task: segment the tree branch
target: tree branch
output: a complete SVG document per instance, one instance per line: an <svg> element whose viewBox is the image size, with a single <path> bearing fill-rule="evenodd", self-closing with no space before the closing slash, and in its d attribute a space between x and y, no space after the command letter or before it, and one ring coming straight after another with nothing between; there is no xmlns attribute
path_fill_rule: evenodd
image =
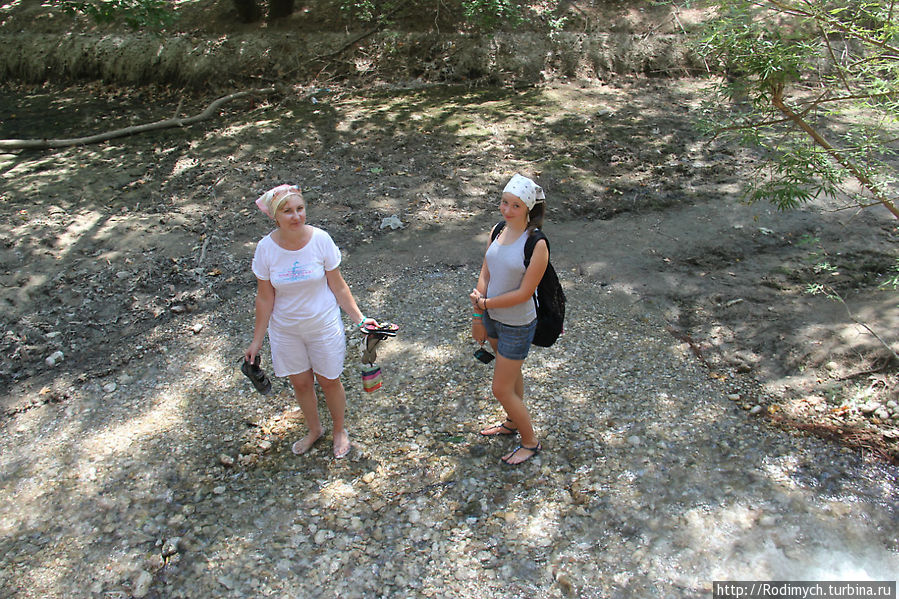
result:
<svg viewBox="0 0 899 599"><path fill-rule="evenodd" d="M870 179L856 164L844 157L840 151L835 148L816 130L786 105L783 99L783 86L779 85L772 89L771 100L773 105L805 132L836 161L849 171L861 184L871 192L875 199L891 212L895 218L899 219L899 208L886 195L875 182Z"/></svg>
<svg viewBox="0 0 899 599"><path fill-rule="evenodd" d="M838 301L844 308L849 318L858 325L862 327L878 341L886 350L890 352L895 359L899 362L899 354L882 338L868 325L858 320L849 307L844 298L831 287L827 287L829 295Z"/></svg>
<svg viewBox="0 0 899 599"><path fill-rule="evenodd" d="M189 126L193 124L212 117L221 106L230 101L244 97L257 95L270 94L276 91L275 87L270 87L233 93L219 98L210 103L204 111L192 117L180 118L175 117L146 124L128 127L94 135L84 137L65 139L0 139L0 150L37 149L53 149L97 143L113 139L166 128Z"/></svg>
<svg viewBox="0 0 899 599"><path fill-rule="evenodd" d="M855 27L845 25L838 20L828 15L816 12L813 8L806 10L791 6L780 0L764 0L768 3L784 13L807 18L812 19L819 23L822 22L841 32L874 46L899 54L899 48L886 42L869 36L870 31L859 31Z"/></svg>

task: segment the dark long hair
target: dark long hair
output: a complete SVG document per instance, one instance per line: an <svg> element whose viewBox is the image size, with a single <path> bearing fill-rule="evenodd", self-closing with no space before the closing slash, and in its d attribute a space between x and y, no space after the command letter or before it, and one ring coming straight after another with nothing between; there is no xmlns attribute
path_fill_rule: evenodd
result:
<svg viewBox="0 0 899 599"><path fill-rule="evenodd" d="M545 200L539 200L529 212L529 217L527 229L530 235L535 229L542 228L546 209L545 208Z"/></svg>

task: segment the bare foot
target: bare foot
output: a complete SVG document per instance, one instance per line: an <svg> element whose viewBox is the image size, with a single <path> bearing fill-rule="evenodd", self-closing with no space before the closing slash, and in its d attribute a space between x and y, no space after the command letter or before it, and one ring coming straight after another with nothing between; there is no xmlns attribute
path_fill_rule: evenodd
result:
<svg viewBox="0 0 899 599"><path fill-rule="evenodd" d="M323 435L323 431L319 430L318 432L311 432L307 436L293 444L290 450L296 455L301 455L307 452Z"/></svg>
<svg viewBox="0 0 899 599"><path fill-rule="evenodd" d="M283 414L283 418L290 420L299 420L303 418L303 414L300 408L293 408L285 410Z"/></svg>
<svg viewBox="0 0 899 599"><path fill-rule="evenodd" d="M335 458L339 459L345 457L350 452L351 444L346 430L341 430L343 431L334 434L334 452Z"/></svg>

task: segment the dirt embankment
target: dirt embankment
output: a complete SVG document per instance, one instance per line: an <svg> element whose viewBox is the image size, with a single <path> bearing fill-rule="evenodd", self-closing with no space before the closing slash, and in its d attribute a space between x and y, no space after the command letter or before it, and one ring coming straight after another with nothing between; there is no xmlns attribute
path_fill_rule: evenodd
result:
<svg viewBox="0 0 899 599"><path fill-rule="evenodd" d="M231 88L273 83L345 80L376 82L487 82L493 84L530 85L554 76L606 78L621 75L679 76L706 71L706 65L690 51L684 33L703 19L700 11L674 13L669 7L632 7L618 3L583 6L570 5L561 31L536 23L504 32L485 34L465 31L459 24L442 29L427 19L390 31L301 10L292 17L273 24L242 25L227 3L201 3L178 11L174 25L160 33L135 32L122 26L101 26L54 11L38 3L23 2L0 9L0 79L31 83L94 80L128 85L160 84L199 88ZM334 7L332 15L342 14Z"/></svg>

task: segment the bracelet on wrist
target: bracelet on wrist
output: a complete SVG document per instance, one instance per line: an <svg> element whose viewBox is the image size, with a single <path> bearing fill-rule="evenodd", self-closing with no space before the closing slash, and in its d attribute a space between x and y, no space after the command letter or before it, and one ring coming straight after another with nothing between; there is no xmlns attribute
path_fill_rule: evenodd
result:
<svg viewBox="0 0 899 599"><path fill-rule="evenodd" d="M360 328L362 328L366 320L366 317L363 315L361 320L360 321L356 326Z"/></svg>
<svg viewBox="0 0 899 599"><path fill-rule="evenodd" d="M473 313L473 317L482 318L483 316L483 314L475 313Z"/></svg>

